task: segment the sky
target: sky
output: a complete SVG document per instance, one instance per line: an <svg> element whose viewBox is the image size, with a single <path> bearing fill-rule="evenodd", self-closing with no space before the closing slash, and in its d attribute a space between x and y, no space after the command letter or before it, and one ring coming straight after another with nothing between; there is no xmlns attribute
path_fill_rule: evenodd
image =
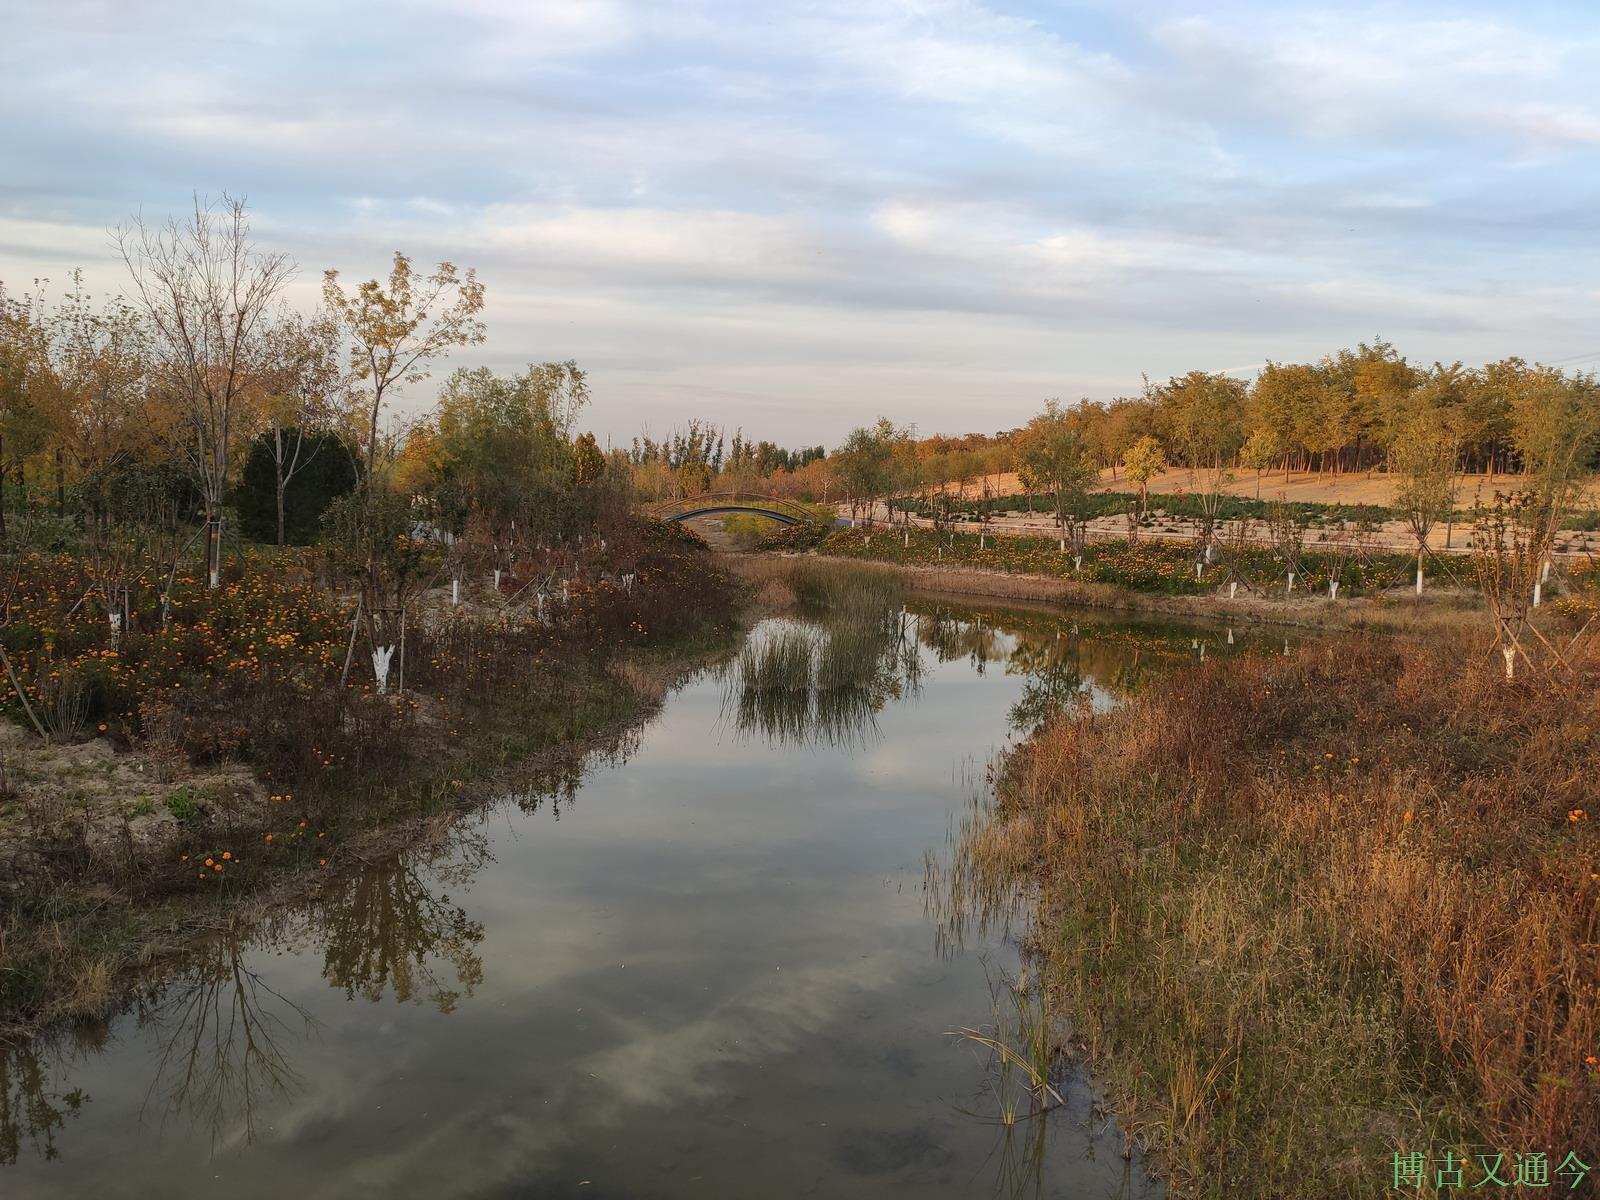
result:
<svg viewBox="0 0 1600 1200"><path fill-rule="evenodd" d="M1014 428L1050 397L1108 399L1192 368L1248 374L1262 362L1304 360L1381 335L1414 360L1478 363L1513 354L1584 370L1600 363L1600 13L1584 4L1400 5L892 2L807 3L470 0L242 0L208 8L157 0L9 0L0 47L0 278L12 290L80 268L97 294L126 287L107 229L135 213L163 219L205 193L247 196L258 242L301 263L289 299L312 307L325 267L356 281L384 272L391 251L475 267L487 287L487 343L461 352L402 402L417 411L448 368L574 358L591 374L593 429L619 443L699 417L788 445L835 444L850 427L882 414L927 433Z"/></svg>

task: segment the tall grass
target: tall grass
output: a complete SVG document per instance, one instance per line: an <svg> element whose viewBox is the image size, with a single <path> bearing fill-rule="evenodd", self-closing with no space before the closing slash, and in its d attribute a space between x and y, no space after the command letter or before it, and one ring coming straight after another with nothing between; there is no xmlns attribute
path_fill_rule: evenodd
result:
<svg viewBox="0 0 1600 1200"><path fill-rule="evenodd" d="M803 609L840 616L876 616L901 605L904 595L904 585L895 570L841 563L801 562L794 564L788 581Z"/></svg>
<svg viewBox="0 0 1600 1200"><path fill-rule="evenodd" d="M1474 1182L1474 1150L1550 1152L1550 1162L1600 1146L1600 969L1600 838L1595 834L1595 780L1600 777L1600 655L1575 656L1572 672L1507 687L1459 649L1341 640L1288 655L1198 666L1154 684L1111 713L1067 712L1002 764L993 811L966 834L963 885L982 890L1040 881L1037 940L1055 996L1141 1136L1159 1149L1177 1196L1290 1198L1385 1194L1393 1152L1456 1153Z"/></svg>

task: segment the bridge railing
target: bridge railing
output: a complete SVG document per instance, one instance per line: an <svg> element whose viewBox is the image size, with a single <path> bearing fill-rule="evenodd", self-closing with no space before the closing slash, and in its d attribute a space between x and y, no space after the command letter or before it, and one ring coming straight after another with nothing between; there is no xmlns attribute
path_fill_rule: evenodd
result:
<svg viewBox="0 0 1600 1200"><path fill-rule="evenodd" d="M719 491L658 501L642 506L641 511L646 515L662 520L683 519L705 510L746 510L756 513L764 513L785 521L815 523L820 519L808 507L798 502L764 494L735 491Z"/></svg>

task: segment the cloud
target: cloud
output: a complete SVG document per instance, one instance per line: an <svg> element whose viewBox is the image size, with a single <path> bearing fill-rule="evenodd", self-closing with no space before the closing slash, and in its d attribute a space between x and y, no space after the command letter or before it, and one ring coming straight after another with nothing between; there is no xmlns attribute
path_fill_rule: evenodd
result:
<svg viewBox="0 0 1600 1200"><path fill-rule="evenodd" d="M1406 142L1418 137L1493 137L1519 147L1593 145L1600 130L1600 110L1593 107L1590 83L1598 46L1593 29L1552 35L1489 18L1408 16L1388 10L1347 9L1309 13L1265 26L1257 19L1224 20L1196 15L1166 22L1155 31L1158 43L1170 53L1180 74L1174 91L1199 113L1230 122L1287 128L1321 139L1370 139L1379 143Z"/></svg>
<svg viewBox="0 0 1600 1200"><path fill-rule="evenodd" d="M1110 394L1191 365L1317 354L1380 328L1416 357L1481 359L1513 350L1552 358L1586 349L1595 314L1590 273L1600 114L1592 89L1600 32L1593 14L1247 4L1172 15L1156 4L1063 10L962 0L863 0L754 11L737 3L526 5L502 1L236 5L214 22L193 23L175 5L20 5L1 50L0 279L84 263L97 291L118 287L103 231L133 211L178 211L193 190L248 193L260 235L298 256L312 281L325 265L359 278L380 272L393 248L476 266L489 286L490 341L473 360L506 367L534 357L578 357L592 368L598 427L620 438L698 413L790 441L833 440L867 410L935 429L1014 426L1045 394Z"/></svg>

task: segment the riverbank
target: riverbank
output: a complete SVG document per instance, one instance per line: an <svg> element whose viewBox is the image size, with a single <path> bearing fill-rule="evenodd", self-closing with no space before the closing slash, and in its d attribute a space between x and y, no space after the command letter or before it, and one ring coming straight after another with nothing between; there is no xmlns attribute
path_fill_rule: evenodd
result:
<svg viewBox="0 0 1600 1200"><path fill-rule="evenodd" d="M1484 625L1486 619L1474 593L1461 589L1433 589L1420 604L1412 594L1329 599L1325 596L1303 596L1289 601L1244 593L1232 598L1222 594L1165 594L1041 573L1009 571L964 565L903 562L860 554L845 556L817 552L805 556L808 561L841 564L870 563L892 571L911 589L957 596L1081 607L1122 614L1166 616L1241 625L1262 624L1325 630L1369 630L1388 633L1453 634ZM783 574L781 563L790 557L781 552L724 553L729 569L757 585Z"/></svg>
<svg viewBox="0 0 1600 1200"><path fill-rule="evenodd" d="M1196 665L1153 683L1110 712L1067 711L1002 761L992 802L962 837L955 867L969 895L1022 889L1036 898L1032 939L1055 1005L1139 1140L1157 1152L1176 1197L1292 1199L1385 1194L1398 1178L1408 1194L1434 1195L1439 1165L1463 1165L1465 1185L1489 1182L1482 1153L1503 1155L1506 1179L1518 1154L1546 1154L1552 1181L1569 1152L1591 1162L1600 1137L1599 852L1592 784L1600 770L1600 658L1592 644L1569 654L1570 670L1505 687L1489 665L1455 647L1349 636L1303 647L1292 654ZM1415 1160L1418 1184L1394 1173Z"/></svg>
<svg viewBox="0 0 1600 1200"><path fill-rule="evenodd" d="M629 584L574 578L560 612L542 616L507 605L499 596L449 610L413 635L416 657L406 692L378 695L369 687L336 688L340 668L323 643L267 630L265 644L312 648L293 664L217 655L218 665L159 689L142 686L130 710L139 722L101 720L95 737L38 739L14 723L4 733L5 794L0 823L0 1038L17 1039L59 1020L94 1014L194 939L315 891L342 870L371 863L439 830L512 785L531 794L570 786L590 754L613 747L656 708L679 674L724 648L736 624L739 589L691 535L662 528L643 532ZM183 633L162 629L159 646L120 642L112 685L148 684ZM301 625L322 622L315 599L303 592ZM206 642L228 642L225 632L202 620ZM229 587L254 595L249 577Z"/></svg>

